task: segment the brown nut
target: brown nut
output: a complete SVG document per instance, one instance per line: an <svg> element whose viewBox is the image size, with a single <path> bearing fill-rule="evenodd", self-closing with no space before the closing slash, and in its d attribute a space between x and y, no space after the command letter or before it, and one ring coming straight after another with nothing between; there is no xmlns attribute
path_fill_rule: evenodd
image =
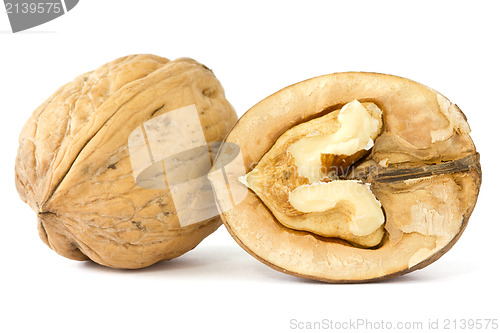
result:
<svg viewBox="0 0 500 333"><path fill-rule="evenodd" d="M456 242L464 230L477 198L481 179L479 156L469 135L470 130L465 117L458 107L432 89L407 79L383 74L353 72L328 75L307 80L288 87L268 97L250 109L238 122L225 141L240 147L247 173L242 175L226 169L229 184L240 182L252 190L236 207L221 214L224 223L232 235L245 250L270 267L289 274L327 282L358 282L379 280L404 274L424 267L439 258ZM219 205L224 206L222 183L212 182Z"/></svg>
<svg viewBox="0 0 500 333"><path fill-rule="evenodd" d="M16 187L21 197L37 213L40 238L51 248L61 255L74 260L91 260L106 266L120 268L141 268L163 260L174 258L194 248L200 241L219 227L221 223L218 214L207 215L212 192L208 183L194 191L183 184L190 179L202 179L211 166L209 154L204 154L208 143L221 141L237 120L235 111L225 98L221 85L209 69L193 60L185 58L172 61L153 55L132 55L115 60L77 78L59 89L33 113L21 132L16 167ZM169 158L167 149L173 149L181 153ZM189 161L183 169L177 167L180 160ZM178 185L174 194L173 186Z"/></svg>

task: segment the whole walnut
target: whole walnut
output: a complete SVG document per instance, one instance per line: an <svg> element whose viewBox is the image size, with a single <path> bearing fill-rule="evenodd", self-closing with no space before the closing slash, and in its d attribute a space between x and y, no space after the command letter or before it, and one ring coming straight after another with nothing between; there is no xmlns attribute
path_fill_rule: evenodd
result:
<svg viewBox="0 0 500 333"><path fill-rule="evenodd" d="M204 176L210 170L214 143L222 141L237 120L236 112L225 98L223 89L211 70L191 59L183 58L172 61L153 55L132 55L117 59L77 78L62 87L35 110L21 132L15 169L17 189L21 197L37 213L39 236L49 247L64 257L77 260L91 260L106 266L118 268L142 268L163 260L174 258L192 249L202 240L220 226L221 222L216 212L207 208L213 198L210 186L205 183ZM185 184L194 179L202 180L189 188ZM175 157L167 156L170 150ZM171 189L177 185L176 193Z"/></svg>

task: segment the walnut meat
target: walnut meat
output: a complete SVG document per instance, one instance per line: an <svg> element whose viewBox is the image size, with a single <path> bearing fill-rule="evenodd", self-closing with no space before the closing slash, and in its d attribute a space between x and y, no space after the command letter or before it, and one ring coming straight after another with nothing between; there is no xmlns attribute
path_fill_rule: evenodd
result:
<svg viewBox="0 0 500 333"><path fill-rule="evenodd" d="M173 161L179 161L178 156L166 162L164 156L154 155L155 147L189 148L190 136L189 129L198 129L197 138L209 148L209 143L222 141L237 119L234 109L225 98L223 89L211 70L191 59L183 58L172 61L153 55L132 55L115 60L77 78L59 89L34 112L21 132L15 169L17 189L21 197L37 213L39 235L47 245L61 255L74 260L91 260L106 266L118 268L139 268L176 257L192 249L203 239L222 224L217 213L210 216L196 215L194 211L205 207L196 204L179 206L173 201L195 203L210 202L211 188L205 186L198 191L180 190L174 195L168 184L176 178L202 177L210 167L210 160L199 162L201 154L190 153L183 157L186 165L199 165L171 178L164 177L165 171L169 175L180 169ZM172 130L182 127L177 141L171 142L175 135L169 135L169 142L163 142L155 119L160 119ZM158 166L163 166L160 187L156 179ZM179 115L173 123L167 115L174 111ZM156 142L146 142L148 133L154 133ZM191 219L189 223L181 223L179 213ZM145 151L151 153L149 157L140 155Z"/></svg>

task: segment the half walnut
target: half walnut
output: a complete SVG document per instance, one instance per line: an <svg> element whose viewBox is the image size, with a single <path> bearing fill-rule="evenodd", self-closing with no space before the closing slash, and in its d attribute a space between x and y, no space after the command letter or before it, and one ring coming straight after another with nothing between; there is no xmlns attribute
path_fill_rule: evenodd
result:
<svg viewBox="0 0 500 333"><path fill-rule="evenodd" d="M469 134L469 127L460 109L434 90L404 78L374 73L341 73L314 78L288 87L265 99L249 110L234 127L225 141L239 145L244 158L248 175L239 175L236 171L226 170L229 182L240 182L252 190L245 200L233 209L222 213L222 219L232 235L249 253L273 268L290 274L328 282L354 282L378 280L403 274L423 267L436 260L455 243L464 230L477 198L481 177L479 158ZM223 185L213 182L216 198L222 201Z"/></svg>

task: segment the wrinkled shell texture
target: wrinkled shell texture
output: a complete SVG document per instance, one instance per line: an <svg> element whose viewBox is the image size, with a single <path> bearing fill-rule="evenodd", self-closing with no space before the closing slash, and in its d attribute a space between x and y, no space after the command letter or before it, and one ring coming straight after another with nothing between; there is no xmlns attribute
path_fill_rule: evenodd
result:
<svg viewBox="0 0 500 333"><path fill-rule="evenodd" d="M221 223L219 216L184 227L180 226L169 190L141 188L134 182L127 143L129 134L148 119L195 103L207 143L222 141L237 119L234 110L225 98L223 89L211 70L191 59L184 58L171 61L154 55L133 55L117 59L77 78L62 87L35 110L21 132L15 169L17 189L21 197L37 213L39 235L47 245L61 255L74 260L91 260L106 266L118 268L141 268L163 260L174 258L192 249L204 238L218 228Z"/></svg>
<svg viewBox="0 0 500 333"><path fill-rule="evenodd" d="M379 280L400 275L424 267L437 259L455 243L463 232L477 200L481 179L479 156L469 135L470 130L465 117L458 107L434 90L410 80L390 75L352 72L327 75L307 80L283 89L255 105L241 118L228 136L226 141L239 145L245 162L247 172L251 171L262 159L271 165L275 162L280 172L270 172L264 177L277 177L266 180L267 184L282 184L281 175L285 173L279 166L286 161L282 154L265 157L282 135L295 126L317 118L340 108L354 99L364 102L374 102L383 112L383 129L370 152L346 178L360 180L370 185L372 191L382 205L386 219L384 241L375 248L359 248L338 239L321 237L308 232L290 229L281 224L257 194L251 191L237 207L222 214L223 221L234 238L247 252L276 270L298 276L328 282L358 282ZM226 170L230 182L238 182L237 174L231 178L232 170ZM223 189L213 186L218 200ZM271 188L266 195L272 195Z"/></svg>

